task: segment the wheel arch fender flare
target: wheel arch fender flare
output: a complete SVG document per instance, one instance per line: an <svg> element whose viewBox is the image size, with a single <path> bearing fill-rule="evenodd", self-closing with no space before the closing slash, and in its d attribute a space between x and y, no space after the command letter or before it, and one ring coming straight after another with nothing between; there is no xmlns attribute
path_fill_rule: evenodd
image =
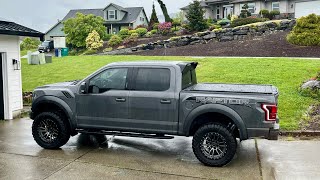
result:
<svg viewBox="0 0 320 180"><path fill-rule="evenodd" d="M203 114L208 113L218 113L222 114L226 116L233 121L233 122L237 127L239 129L240 139L243 140L247 139L248 137L246 127L242 119L239 114L229 107L219 104L206 104L198 107L191 111L187 117L185 122L184 125L184 131L189 137L189 134L192 124L195 120L198 117Z"/></svg>
<svg viewBox="0 0 320 180"><path fill-rule="evenodd" d="M32 111L37 111L37 110L41 105L48 104L52 104L58 107L62 110L67 117L70 127L71 135L75 135L76 134L75 130L77 126L76 123L74 114L68 104L59 98L54 96L44 96L37 98L32 104Z"/></svg>

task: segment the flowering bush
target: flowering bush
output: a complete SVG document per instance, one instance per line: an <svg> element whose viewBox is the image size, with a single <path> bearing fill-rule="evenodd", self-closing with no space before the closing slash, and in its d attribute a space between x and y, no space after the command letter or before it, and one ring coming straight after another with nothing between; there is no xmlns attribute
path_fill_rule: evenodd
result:
<svg viewBox="0 0 320 180"><path fill-rule="evenodd" d="M109 41L108 40L108 45L112 47L114 47L120 45L122 42L121 36L120 38L118 35L113 35Z"/></svg>
<svg viewBox="0 0 320 180"><path fill-rule="evenodd" d="M96 50L102 47L103 45L103 40L101 40L100 36L97 31L94 30L90 33L89 34L86 39L86 45L87 49L92 50Z"/></svg>
<svg viewBox="0 0 320 180"><path fill-rule="evenodd" d="M165 23L160 23L158 27L159 32L164 35L166 35L170 33L171 32L172 24L171 22L163 22Z"/></svg>

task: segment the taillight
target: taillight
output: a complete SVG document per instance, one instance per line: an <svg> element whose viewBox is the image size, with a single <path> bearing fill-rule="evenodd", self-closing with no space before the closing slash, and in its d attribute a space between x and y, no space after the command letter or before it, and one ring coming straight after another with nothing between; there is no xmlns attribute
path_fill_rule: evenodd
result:
<svg viewBox="0 0 320 180"><path fill-rule="evenodd" d="M276 121L277 115L277 105L266 104L262 104L261 107L262 109L265 113L265 120L268 121Z"/></svg>

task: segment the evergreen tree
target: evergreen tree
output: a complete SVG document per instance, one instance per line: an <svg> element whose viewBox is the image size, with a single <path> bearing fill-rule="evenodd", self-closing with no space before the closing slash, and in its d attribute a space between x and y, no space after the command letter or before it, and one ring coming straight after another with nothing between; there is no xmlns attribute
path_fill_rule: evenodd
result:
<svg viewBox="0 0 320 180"><path fill-rule="evenodd" d="M204 18L204 14L205 12L201 6L199 1L195 0L190 4L186 16L189 22L190 31L191 30L196 31L200 31L204 30L208 28L208 25L205 19Z"/></svg>
<svg viewBox="0 0 320 180"><path fill-rule="evenodd" d="M172 20L169 15L165 4L161 1L163 0L157 0L162 10L163 14L165 18L165 22L172 22Z"/></svg>
<svg viewBox="0 0 320 180"><path fill-rule="evenodd" d="M244 4L241 11L240 16L242 18L246 18L250 16L251 16L251 14L248 9L249 8L248 4Z"/></svg>
<svg viewBox="0 0 320 180"><path fill-rule="evenodd" d="M153 7L151 16L149 24L149 27L154 27L152 26L156 23L160 23L159 22L155 8L155 6L153 2Z"/></svg>

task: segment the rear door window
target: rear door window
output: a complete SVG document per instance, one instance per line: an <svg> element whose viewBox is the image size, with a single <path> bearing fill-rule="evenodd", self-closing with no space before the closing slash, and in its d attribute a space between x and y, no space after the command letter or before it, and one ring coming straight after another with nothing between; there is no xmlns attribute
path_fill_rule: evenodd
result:
<svg viewBox="0 0 320 180"><path fill-rule="evenodd" d="M137 71L134 90L141 91L165 91L169 89L170 87L170 70L165 68L139 68Z"/></svg>

